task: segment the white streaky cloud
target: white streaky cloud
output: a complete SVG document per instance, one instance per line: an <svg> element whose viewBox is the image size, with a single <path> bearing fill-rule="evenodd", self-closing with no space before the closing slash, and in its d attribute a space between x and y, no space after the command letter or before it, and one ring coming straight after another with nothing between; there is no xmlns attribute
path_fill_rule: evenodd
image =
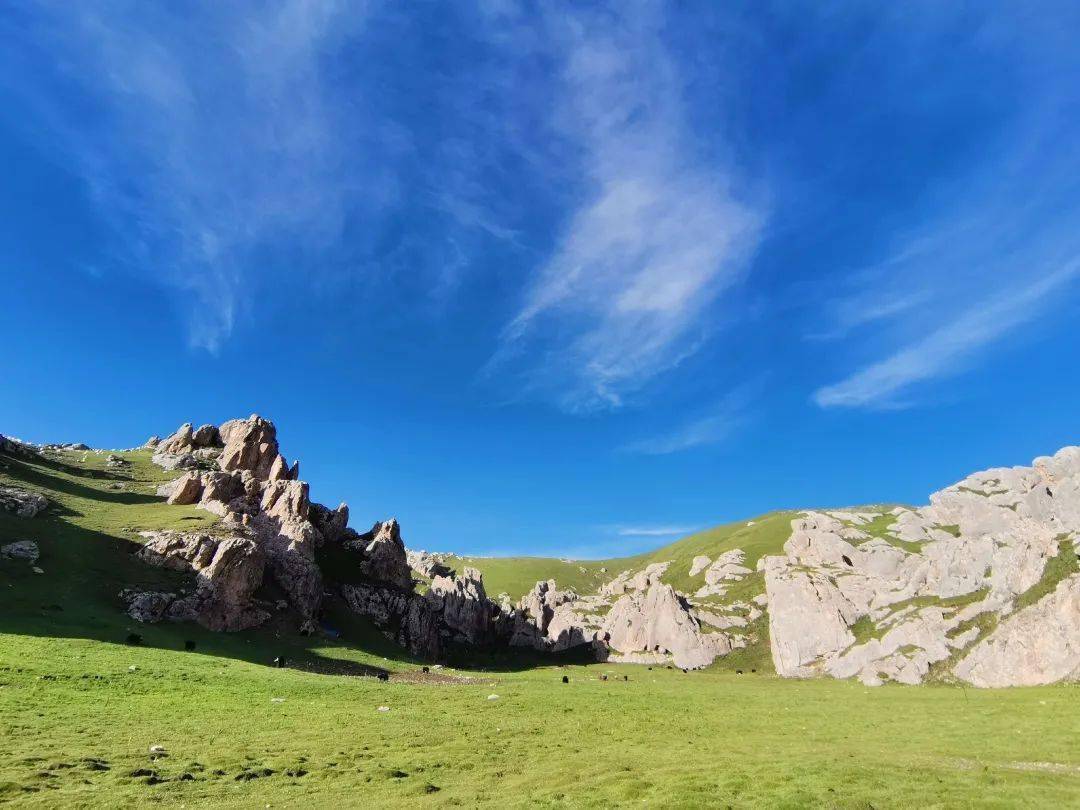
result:
<svg viewBox="0 0 1080 810"><path fill-rule="evenodd" d="M666 433L627 444L621 450L626 453L646 455L667 455L705 446L722 443L750 421L749 412L750 405L761 391L764 381L763 377L755 381L735 387L705 415L694 418Z"/></svg>
<svg viewBox="0 0 1080 810"><path fill-rule="evenodd" d="M627 526L618 528L617 535L624 537L661 537L683 535L689 534L696 530L694 526Z"/></svg>
<svg viewBox="0 0 1080 810"><path fill-rule="evenodd" d="M582 15L555 29L562 51L566 106L557 113L558 129L577 141L584 156L587 190L551 254L528 287L522 307L505 329L493 366L521 355L521 344L537 344L547 359L525 370L529 386L551 396L567 411L588 411L616 407L631 393L696 350L704 331L704 316L724 291L741 279L762 228L763 212L734 196L734 172L697 160L681 107L679 78L656 33L662 22L636 8L639 19L622 27Z"/></svg>
<svg viewBox="0 0 1080 810"><path fill-rule="evenodd" d="M94 203L120 236L128 265L180 291L180 308L188 314L190 345L214 351L230 336L250 289L266 272L260 252L285 244L299 252L328 245L338 236L345 213L347 188L339 174L346 147L335 134L334 105L326 101L319 63L344 35L364 24L362 6L292 0L267 8L249 3L202 6L194 15L179 15L173 7L49 4L41 5L43 47L57 54L60 75L94 104L95 115L78 117L43 93L25 92L43 120L57 153L84 178Z"/></svg>
<svg viewBox="0 0 1080 810"><path fill-rule="evenodd" d="M1010 331L1035 317L1048 302L1049 296L1080 274L1080 259L1074 261L1024 287L1013 289L967 309L951 322L884 359L857 372L837 383L820 388L813 395L814 402L822 407L897 406L897 396L915 384L958 372L966 360Z"/></svg>

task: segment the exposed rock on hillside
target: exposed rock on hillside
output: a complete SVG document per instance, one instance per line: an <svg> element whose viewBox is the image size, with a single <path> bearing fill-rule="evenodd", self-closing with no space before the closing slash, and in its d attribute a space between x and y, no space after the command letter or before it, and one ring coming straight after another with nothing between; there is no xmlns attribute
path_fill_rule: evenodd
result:
<svg viewBox="0 0 1080 810"><path fill-rule="evenodd" d="M254 601L254 594L262 583L266 559L261 549L253 539L239 536L225 537L207 534L191 534L172 532L143 532L147 542L137 555L148 564L196 574L195 593L183 598L172 598L165 604L166 595L157 593L150 597L143 593L128 591L129 611L134 618L145 621L147 616L195 621L209 629L235 631L258 626L270 615Z"/></svg>
<svg viewBox="0 0 1080 810"><path fill-rule="evenodd" d="M793 532L784 547L785 555L764 560L773 658L779 674L800 677L823 674L839 677L856 676L869 685L889 679L918 684L939 664L944 675L958 658L953 675L976 685L1043 683L1074 676L1080 655L1080 625L1075 618L1074 578L1061 583L1053 594L1004 622L986 638L989 627L1012 612L1017 598L1040 582L1049 559L1062 553L1061 542L1080 533L1080 448L1066 448L1052 458L1038 458L1031 468L997 469L978 473L930 497L931 505L915 510L896 508L887 516L850 512L808 513L792 522ZM886 525L874 537L862 527L876 520Z"/></svg>
<svg viewBox="0 0 1080 810"><path fill-rule="evenodd" d="M0 508L22 518L33 518L46 509L49 501L41 494L10 486L0 486Z"/></svg>
<svg viewBox="0 0 1080 810"><path fill-rule="evenodd" d="M195 593L184 597L154 592L128 594L133 616L193 619L218 630L251 626L267 616L253 596L267 574L284 590L306 627L313 628L323 594L323 575L315 561L316 550L329 544L345 552L348 577L335 576L342 601L415 655L436 658L451 645L529 647L546 653L590 646L601 659L648 662L671 661L683 668L702 667L740 647L763 643L766 609L772 661L781 676L857 677L866 684L923 682L928 676L954 677L979 686L1045 683L1080 678L1080 572L1075 556L1080 529L1080 448L1068 448L1029 467L980 472L932 496L926 508L805 511L794 520L782 554L748 558L744 550L728 545L686 563L659 562L620 573L591 594L560 588L554 580L539 581L515 606L507 595L489 599L479 570L452 571L441 556L406 550L397 520L379 522L362 534L349 527L349 507L328 508L311 502L307 485L280 452L273 423L254 416L215 427L185 425L154 448L154 459L165 468L187 470L159 491L172 504L195 504L223 517L224 535L154 537L141 554L151 563L178 567L197 576ZM427 586L419 593L414 576Z"/></svg>

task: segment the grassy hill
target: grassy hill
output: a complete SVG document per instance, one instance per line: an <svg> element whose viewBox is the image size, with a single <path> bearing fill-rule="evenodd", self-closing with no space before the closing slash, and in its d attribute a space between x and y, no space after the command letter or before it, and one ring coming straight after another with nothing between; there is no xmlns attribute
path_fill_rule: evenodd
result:
<svg viewBox="0 0 1080 810"><path fill-rule="evenodd" d="M0 481L41 491L53 505L33 520L0 513L0 544L27 538L40 544L39 575L23 561L0 559L0 802L22 807L252 806L664 806L876 807L1061 806L1075 804L1080 778L1080 744L1073 718L1076 686L977 692L942 686L865 688L852 682L786 682L764 672L739 676L721 667L687 674L662 667L582 665L539 659L472 659L468 668L427 673L366 623L330 608L340 639L300 637L287 620L245 633L215 634L187 624L136 625L124 612L117 592L128 585L176 589L178 576L134 560L138 529L212 527L215 516L195 508L166 505L153 491L168 475L151 464L146 450L121 454L131 467L107 469L105 453L62 451L43 461L0 456ZM492 592L521 593L542 577L587 591L621 571L671 559L670 582L687 590L690 559L738 547L747 551L747 565L783 544L791 514L777 513L703 532L638 558L580 563L538 559L477 560ZM286 670L268 666L277 654L289 657ZM326 566L341 576L346 562L326 559ZM123 643L131 631L143 635L140 647ZM163 745L165 756L150 755L151 745ZM386 682L370 676L380 670L392 675Z"/></svg>

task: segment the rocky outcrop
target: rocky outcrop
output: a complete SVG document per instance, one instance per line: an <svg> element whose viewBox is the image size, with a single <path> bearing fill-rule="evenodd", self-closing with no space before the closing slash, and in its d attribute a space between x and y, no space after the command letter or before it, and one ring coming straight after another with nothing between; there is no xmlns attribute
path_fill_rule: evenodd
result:
<svg viewBox="0 0 1080 810"><path fill-rule="evenodd" d="M406 555L407 563L414 573L423 578L429 580L437 576L447 576L453 573L452 569L447 565L442 557L422 550L407 550Z"/></svg>
<svg viewBox="0 0 1080 810"><path fill-rule="evenodd" d="M0 486L0 508L21 518L34 518L48 507L48 501L42 494L10 486Z"/></svg>
<svg viewBox="0 0 1080 810"><path fill-rule="evenodd" d="M407 593L391 587L367 583L341 585L341 594L347 606L354 612L371 620L390 638L417 657L434 660L440 656L442 650L438 616L429 602L415 594Z"/></svg>
<svg viewBox="0 0 1080 810"><path fill-rule="evenodd" d="M700 622L693 614L688 603L669 585L654 581L646 591L623 595L614 605L604 621L601 631L603 640L615 654L612 659L633 662L642 654L651 661L655 656L665 657L670 655L676 666L687 669L698 668L711 664L715 658L732 650L732 640L724 633L704 633Z"/></svg>
<svg viewBox="0 0 1080 810"><path fill-rule="evenodd" d="M1066 448L1054 456L1037 459L1032 466L981 472L931 496L929 506L918 509L896 508L887 513L838 511L806 513L794 521L782 555L763 560L769 608L770 642L779 675L855 677L870 685L889 680L918 684L935 671L984 687L1044 683L1077 677L1080 624L1075 618L1075 583L1069 578L1038 603L1012 615L1017 598L1039 582L1062 540L1080 534L1080 448ZM874 520L887 525L872 535L864 529ZM985 639L982 629L1000 621L1000 626Z"/></svg>
<svg viewBox="0 0 1080 810"><path fill-rule="evenodd" d="M249 537L171 532L143 532L146 544L136 555L149 564L195 575L195 590L191 595L173 600L165 607L157 611L162 595L158 593L153 601L156 613L169 619L195 621L211 630L238 631L258 626L270 616L253 598L262 583L266 559L258 544ZM142 600L136 610L147 615L147 600Z"/></svg>
<svg viewBox="0 0 1080 810"><path fill-rule="evenodd" d="M976 644L955 669L956 677L979 687L1030 686L1080 680L1080 575L1074 575L1058 583L1056 589L1034 604L1005 619L988 637Z"/></svg>
<svg viewBox="0 0 1080 810"><path fill-rule="evenodd" d="M483 646L493 645L503 632L505 619L499 606L487 598L483 583L482 574L474 568L466 567L461 578L453 575L435 577L425 598L434 611L439 614L442 631L456 643Z"/></svg>
<svg viewBox="0 0 1080 810"><path fill-rule="evenodd" d="M360 534L350 531L346 532L345 546L363 554L361 568L366 575L373 580L389 584L404 590L411 590L413 586L412 570L409 566L405 546L401 538L400 527L396 519L376 523L370 531Z"/></svg>
<svg viewBox="0 0 1080 810"><path fill-rule="evenodd" d="M154 461L168 468L214 463L214 469L192 470L158 489L158 494L174 504L195 504L222 517L228 530L242 531L256 547L265 569L285 592L307 628L311 626L321 599L323 577L315 561L315 550L325 539L312 521L307 483L293 479L283 457L279 452L274 424L258 416L227 422L219 427L204 425L195 430L187 423L156 447ZM341 515L340 511L324 525L329 530L345 528L336 522L347 518L347 507Z"/></svg>

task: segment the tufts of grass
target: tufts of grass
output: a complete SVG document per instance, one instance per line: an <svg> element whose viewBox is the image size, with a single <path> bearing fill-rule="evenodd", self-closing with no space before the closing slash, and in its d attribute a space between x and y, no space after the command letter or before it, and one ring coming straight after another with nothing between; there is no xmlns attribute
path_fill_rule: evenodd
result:
<svg viewBox="0 0 1080 810"><path fill-rule="evenodd" d="M1042 576L1038 582L1015 599L1015 610L1019 611L1034 604L1055 590L1059 583L1066 578L1080 572L1080 563L1073 543L1069 535L1061 535L1058 539L1058 554L1047 561Z"/></svg>

